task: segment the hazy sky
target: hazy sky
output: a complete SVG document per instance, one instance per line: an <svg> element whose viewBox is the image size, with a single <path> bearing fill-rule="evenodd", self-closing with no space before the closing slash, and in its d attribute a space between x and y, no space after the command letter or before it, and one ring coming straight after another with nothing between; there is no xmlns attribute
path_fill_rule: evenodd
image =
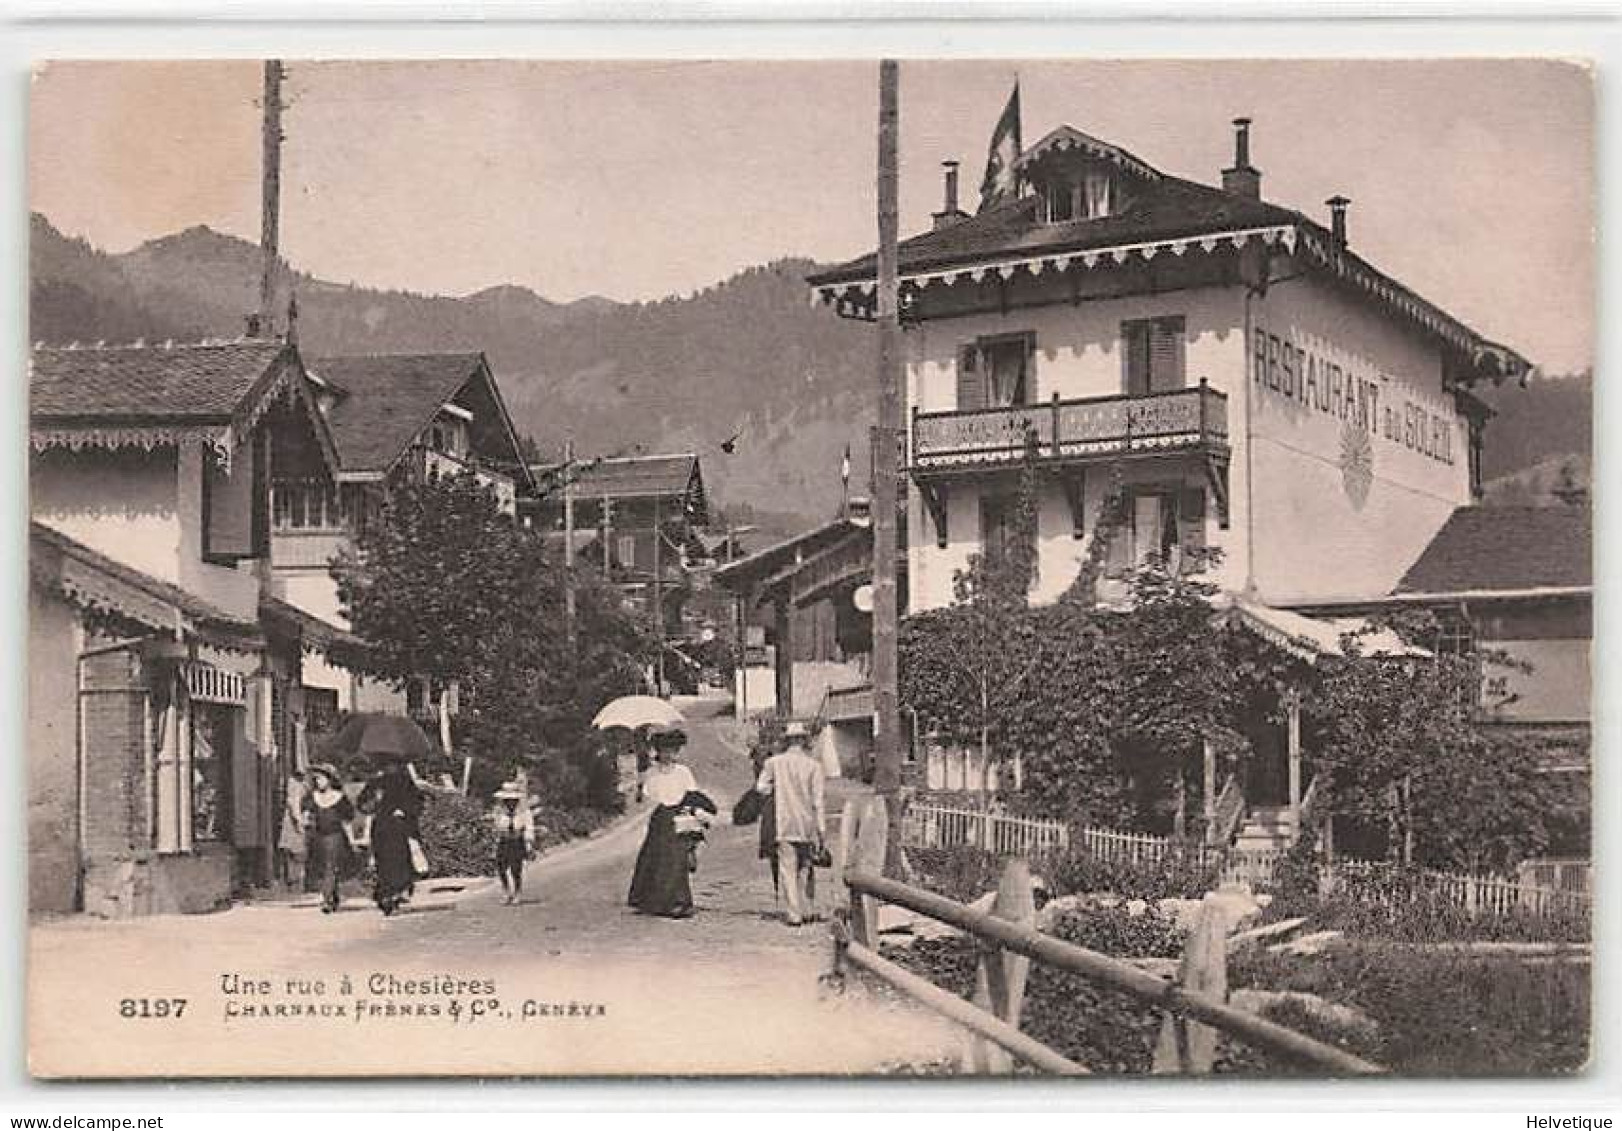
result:
<svg viewBox="0 0 1622 1131"><path fill-rule="evenodd" d="M868 251L873 243L876 63L665 62L289 62L283 184L282 250L297 267L334 280L454 295L513 281L560 300L595 293L626 300L689 292L753 264L792 253L833 261ZM1532 61L1370 62L975 62L902 63L902 232L923 230L941 200L939 160L962 159L965 199L974 199L990 130L1018 73L1026 144L1063 122L1122 145L1164 171L1215 184L1231 158L1230 117L1254 117L1252 153L1267 199L1322 217L1328 195L1349 195L1351 243L1366 257L1491 337L1515 346L1551 372L1591 365L1593 352L1594 107L1589 72L1575 65ZM32 204L62 229L112 251L198 223L254 239L258 232L260 65L253 63L92 63L52 63L33 83L30 170Z"/></svg>

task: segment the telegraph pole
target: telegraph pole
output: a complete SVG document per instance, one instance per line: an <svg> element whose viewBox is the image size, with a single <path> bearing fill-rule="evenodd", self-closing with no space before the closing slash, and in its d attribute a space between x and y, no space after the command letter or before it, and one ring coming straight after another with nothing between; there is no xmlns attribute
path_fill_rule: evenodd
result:
<svg viewBox="0 0 1622 1131"><path fill-rule="evenodd" d="M661 499L656 496L654 500L653 523L652 601L658 650L655 662L655 674L656 694L663 697L665 690L665 622L662 604L663 596L663 564L662 545L663 539Z"/></svg>
<svg viewBox="0 0 1622 1131"><path fill-rule="evenodd" d="M285 71L280 60L267 60L264 66L262 160L262 215L261 238L262 267L259 314L259 334L273 338L274 316L274 294L279 255L279 213L282 128L282 83Z"/></svg>
<svg viewBox="0 0 1622 1131"><path fill-rule="evenodd" d="M566 632L571 659L576 655L576 603L574 583L575 550L574 543L575 522L573 481L574 475L574 452L572 438L565 441L562 467L565 541L564 546L565 577Z"/></svg>
<svg viewBox="0 0 1622 1131"><path fill-rule="evenodd" d="M886 872L894 870L899 861L901 750L899 727L897 634L899 613L896 574L898 510L898 439L901 427L897 177L898 121L898 64L892 59L880 63L879 93L877 199L878 203L877 314L878 446L874 456L875 488L872 509L873 553L873 648L872 671L875 706L875 788L888 810L889 843L886 853Z"/></svg>

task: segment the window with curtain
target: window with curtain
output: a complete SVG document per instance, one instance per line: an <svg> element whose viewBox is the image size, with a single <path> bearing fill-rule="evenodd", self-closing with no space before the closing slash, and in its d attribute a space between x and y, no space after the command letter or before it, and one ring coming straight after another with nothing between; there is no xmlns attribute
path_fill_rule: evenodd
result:
<svg viewBox="0 0 1622 1131"><path fill-rule="evenodd" d="M985 408L1010 407L1034 402L1036 394L1034 365L1035 351L1035 334L1021 333L979 339L960 348L957 369L957 409L967 411Z"/></svg>
<svg viewBox="0 0 1622 1131"><path fill-rule="evenodd" d="M1079 218L1094 219L1109 216L1112 211L1112 181L1107 173L1100 172L1086 174L1081 187L1081 207L1079 211Z"/></svg>
<svg viewBox="0 0 1622 1131"><path fill-rule="evenodd" d="M1129 496L1125 523L1115 533L1107 550L1105 575L1119 577L1143 568L1154 566L1173 573L1186 574L1202 569L1205 540L1205 493L1202 488L1155 487L1136 489Z"/></svg>
<svg viewBox="0 0 1622 1131"><path fill-rule="evenodd" d="M1124 390L1131 396L1182 389L1186 384L1185 322L1181 316L1125 321L1121 326Z"/></svg>

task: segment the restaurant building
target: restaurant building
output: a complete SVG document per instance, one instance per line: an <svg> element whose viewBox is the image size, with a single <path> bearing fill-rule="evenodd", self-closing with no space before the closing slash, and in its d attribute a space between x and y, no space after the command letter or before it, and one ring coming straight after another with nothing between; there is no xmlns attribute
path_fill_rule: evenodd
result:
<svg viewBox="0 0 1622 1131"><path fill-rule="evenodd" d="M1124 502L1125 519L1111 534L1105 573L1118 577L1151 558L1199 562L1187 549L1220 549L1210 575L1223 589L1273 607L1388 593L1451 515L1480 492L1480 452L1488 413L1472 388L1525 373L1528 364L1386 274L1353 251L1348 200L1333 197L1324 223L1262 199L1262 174L1250 163L1250 122L1236 121L1234 162L1216 188L1164 173L1124 149L1064 125L1019 155L1009 191L971 216L957 206L954 167L932 230L901 243L899 252L906 374L910 609L917 611L949 603L955 574L1006 535L1019 470L1031 452L1043 474L1039 505L1037 601L1055 599L1075 581L1109 498ZM815 294L847 318L872 319L875 313L875 259L870 255L810 278Z"/></svg>
<svg viewBox="0 0 1622 1131"><path fill-rule="evenodd" d="M1356 610L1384 600L1457 513L1480 500L1482 447L1491 413L1475 390L1528 372L1529 364L1356 253L1349 200L1332 196L1321 219L1264 200L1262 172L1251 163L1251 121L1235 120L1233 160L1214 186L1168 174L1122 147L1063 125L1016 154L972 216L958 206L956 162L947 163L944 202L929 231L899 243L899 281L907 414L904 435L907 612L949 605L957 577L977 555L997 555L1010 536L1023 479L1034 468L1037 556L1031 599L1052 602L1085 579L1107 605L1126 601L1130 574L1149 563L1211 581L1236 622L1292 650L1338 651L1340 632L1357 627ZM1261 824L1294 826L1310 793L1295 713L1256 761L1271 796L1248 798ZM848 319L876 318L876 256L869 255L809 277L814 296ZM922 785L971 790L983 778L964 751L930 751Z"/></svg>

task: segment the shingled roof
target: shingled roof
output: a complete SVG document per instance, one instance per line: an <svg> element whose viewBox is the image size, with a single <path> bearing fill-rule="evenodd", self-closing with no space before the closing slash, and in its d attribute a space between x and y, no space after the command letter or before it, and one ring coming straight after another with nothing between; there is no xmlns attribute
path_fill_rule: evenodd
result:
<svg viewBox="0 0 1622 1131"><path fill-rule="evenodd" d="M78 607L165 634L183 626L202 632L211 642L227 648L252 649L264 643L258 622L231 614L187 590L122 563L36 520L30 523L29 568L34 581L54 591Z"/></svg>
<svg viewBox="0 0 1622 1131"><path fill-rule="evenodd" d="M1160 173L1116 146L1062 126L1020 156L1020 163L1039 157L1042 147L1061 143L1097 147L1144 171L1124 209L1107 216L1053 224L1040 221L1038 197L1029 194L899 243L898 267L903 283L918 286L942 279L947 282L994 267L1000 272L1072 267L1078 257L1092 267L1094 252L1099 262L1173 252L1256 238L1290 247L1314 268L1349 283L1462 351L1479 373L1497 378L1523 375L1531 365L1513 351L1489 340L1335 241L1328 230L1300 212L1239 193ZM869 315L872 308L877 256L875 252L806 277L823 300Z"/></svg>
<svg viewBox="0 0 1622 1131"><path fill-rule="evenodd" d="M1547 507L1468 506L1456 509L1422 554L1403 576L1394 592L1398 594L1443 594L1515 592L1543 589L1589 588L1592 584L1591 516L1587 508L1569 506Z"/></svg>
<svg viewBox="0 0 1622 1131"><path fill-rule="evenodd" d="M326 357L308 359L307 367L314 376L334 387L338 395L327 416L344 472L387 472L446 403L450 401L486 365L480 353L438 353L433 354Z"/></svg>
<svg viewBox="0 0 1622 1131"><path fill-rule="evenodd" d="M225 342L150 345L35 347L30 368L30 416L35 425L178 423L226 424L250 410L252 402L271 387L285 362L296 362L296 352L282 342L264 340L241 340Z"/></svg>

